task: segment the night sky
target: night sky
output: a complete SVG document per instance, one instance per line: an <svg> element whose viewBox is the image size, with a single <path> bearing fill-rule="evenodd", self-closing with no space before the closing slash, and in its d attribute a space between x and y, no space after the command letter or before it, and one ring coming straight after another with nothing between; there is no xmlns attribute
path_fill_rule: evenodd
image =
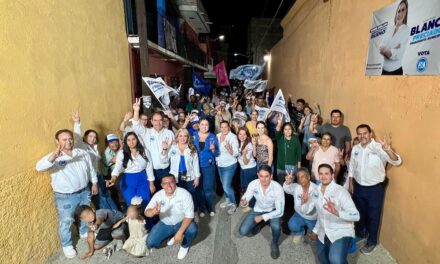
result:
<svg viewBox="0 0 440 264"><path fill-rule="evenodd" d="M211 25L211 37L216 38L219 34L224 34L229 45L229 53L231 57L233 53L238 53L247 54L247 30L251 17L255 17L272 18L275 14L277 9L281 2L283 2L277 16L279 18L283 18L296 0L211 0L202 0L202 2L210 19L214 24Z"/></svg>

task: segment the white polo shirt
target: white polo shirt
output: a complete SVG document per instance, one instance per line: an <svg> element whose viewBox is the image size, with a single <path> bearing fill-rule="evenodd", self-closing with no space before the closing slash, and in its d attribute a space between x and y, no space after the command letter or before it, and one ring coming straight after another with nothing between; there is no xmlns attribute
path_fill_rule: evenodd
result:
<svg viewBox="0 0 440 264"><path fill-rule="evenodd" d="M49 162L48 159L53 153L49 153L36 163L36 170L40 172L47 171L51 171L51 184L54 192L68 194L79 191L87 187L89 182L97 183L97 175L91 160L89 153L81 149L74 148L72 151L72 156L65 154L59 157L53 162Z"/></svg>
<svg viewBox="0 0 440 264"><path fill-rule="evenodd" d="M224 141L220 143L220 141L221 133L218 133L217 136L219 143L220 155L216 158L217 164L220 167L227 167L232 165L237 162L237 158L239 154L238 145L239 147L238 141L236 135L231 132L229 132L226 136ZM229 142L232 146L233 154L231 155L225 146L226 146L226 142Z"/></svg>
<svg viewBox="0 0 440 264"><path fill-rule="evenodd" d="M396 154L398 158L395 162L389 156L382 148L381 144L372 139L370 143L364 148L359 144L355 145L352 150L350 160L348 176L355 178L356 182L363 186L372 186L380 183L384 181L386 174L386 166L387 162L394 166L399 166L402 162L400 156Z"/></svg>
<svg viewBox="0 0 440 264"><path fill-rule="evenodd" d="M284 210L285 198L283 188L279 183L272 180L265 193L264 193L258 178L249 183L248 187L245 193L242 198L249 202L253 197L257 200L253 210L256 212L268 212L262 215L264 222L274 218L278 218L283 216Z"/></svg>
<svg viewBox="0 0 440 264"><path fill-rule="evenodd" d="M174 194L170 197L166 195L165 190L162 189L155 194L150 201L145 210L154 208L158 202L160 205L160 212L159 217L162 222L167 225L175 225L181 222L185 218L194 218L194 206L191 194L183 188L176 187Z"/></svg>
<svg viewBox="0 0 440 264"><path fill-rule="evenodd" d="M155 170L161 169L165 169L169 167L169 161L162 160L160 154L162 151L162 143L167 137L169 146L171 146L174 139L174 135L172 131L168 129L164 128L159 132L152 128L146 128L141 125L139 121L133 121L133 130L138 136L142 141L145 148L149 150L152 154L152 165Z"/></svg>
<svg viewBox="0 0 440 264"><path fill-rule="evenodd" d="M111 174L113 176L119 176L122 172L127 173L137 173L145 170L147 175L148 181L154 181L155 179L152 164L152 158L150 153L148 149L144 149L146 158L147 156L148 162L139 154L135 157L132 156L132 160L129 160L125 169L123 166L123 161L124 155L122 150L119 150L116 156L116 162L113 170Z"/></svg>
<svg viewBox="0 0 440 264"><path fill-rule="evenodd" d="M303 193L303 189L301 185L296 183L292 183L288 185L284 182L283 187L284 191L288 194L289 194L293 195L294 201L294 206L295 210L299 215L305 219L310 220L317 220L317 214L316 210L313 210L307 214L304 214L301 210L302 206L302 202L301 201ZM309 197L311 197L312 193L314 193L317 187L315 183L311 182L309 187L308 192ZM310 203L312 203L312 199L308 199L306 203L306 205Z"/></svg>
<svg viewBox="0 0 440 264"><path fill-rule="evenodd" d="M301 213L308 214L315 209L317 210L318 220L313 230L314 233L318 235L319 240L323 243L326 235L332 243L335 241L343 237L355 237L354 225L353 221L359 221L360 216L348 191L341 186L332 181L327 187L324 194L321 191L321 183L308 198L311 199L311 203L304 204L301 208ZM327 202L324 198L329 198L334 203L339 215L339 217L327 211L324 206Z"/></svg>

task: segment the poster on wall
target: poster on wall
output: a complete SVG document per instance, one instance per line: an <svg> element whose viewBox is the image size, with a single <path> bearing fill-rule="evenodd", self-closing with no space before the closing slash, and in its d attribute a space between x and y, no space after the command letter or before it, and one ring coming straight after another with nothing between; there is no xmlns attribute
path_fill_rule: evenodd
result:
<svg viewBox="0 0 440 264"><path fill-rule="evenodd" d="M436 75L440 74L440 0L399 0L374 12L372 16L372 20L366 66L366 75Z"/></svg>

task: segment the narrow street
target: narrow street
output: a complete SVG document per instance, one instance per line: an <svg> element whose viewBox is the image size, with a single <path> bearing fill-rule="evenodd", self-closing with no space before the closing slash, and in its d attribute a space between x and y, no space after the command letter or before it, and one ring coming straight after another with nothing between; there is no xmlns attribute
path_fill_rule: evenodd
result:
<svg viewBox="0 0 440 264"><path fill-rule="evenodd" d="M245 214L239 208L232 217L227 214L226 210L222 210L217 207L217 214L213 217L206 216L200 220L199 230L199 234L187 257L182 261L176 258L179 246L175 246L167 247L165 242L163 248L157 250L153 250L149 257L137 258L131 256L122 250L113 254L110 259L106 259L106 257L101 250L96 252L94 256L85 262L79 258L70 259L66 259L61 250L56 254L47 260L46 264L54 264L69 263L73 264L90 263L122 263L126 264L145 263L159 263L163 264L180 263L209 264L238 263L243 264L266 263L287 263L310 264L318 263L316 257L316 246L311 246L308 242L298 245L294 245L292 241L292 236L282 235L280 241L280 249L281 253L280 258L275 260L270 257L270 243L271 237L270 230L267 226L263 228L259 234L252 238L244 237L239 237L238 230L239 225ZM385 263L390 264L397 263L386 250L380 245L378 249L370 256L366 256L357 252L349 255L349 264L366 264ZM85 254L87 247L85 239L80 239L77 245L79 255Z"/></svg>

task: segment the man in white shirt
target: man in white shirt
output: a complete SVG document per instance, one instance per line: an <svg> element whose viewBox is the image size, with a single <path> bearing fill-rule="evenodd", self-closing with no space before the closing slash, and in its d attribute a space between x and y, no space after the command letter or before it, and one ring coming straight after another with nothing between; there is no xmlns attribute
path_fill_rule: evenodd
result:
<svg viewBox="0 0 440 264"><path fill-rule="evenodd" d="M366 245L361 249L361 253L368 255L374 251L378 242L378 235L384 199L385 188L384 183L386 176L386 164L389 163L395 166L400 165L402 161L399 155L394 152L389 144L384 139L383 141L378 138L378 143L372 137L371 127L365 124L361 124L356 129L360 144L357 144L352 150L348 175L350 180L349 190L353 195L353 199L360 213L360 220L356 227L356 235L363 239L368 237Z"/></svg>
<svg viewBox="0 0 440 264"><path fill-rule="evenodd" d="M175 175L169 174L162 177L161 185L163 189L156 193L150 201L145 210L145 215L150 218L158 215L160 220L152 229L148 235L146 243L149 249L159 248L162 242L167 238L172 237L167 244L169 246L176 244L181 244L177 258L181 259L185 258L193 241L197 235L198 231L198 227L194 221L194 204L190 193L184 189L176 186Z"/></svg>
<svg viewBox="0 0 440 264"><path fill-rule="evenodd" d="M169 161L162 160L160 154L162 151L162 142L167 141L169 145L172 145L172 141L174 140L174 135L172 131L168 129L164 128L162 123L163 117L161 113L159 112L154 113L151 119L152 128L147 128L143 126L139 123L140 99L136 99L136 101L133 105L134 116L133 119L133 130L138 136L141 140L145 148L149 150L151 154L152 158L153 170L155 178L155 186L156 190L161 190L161 178L169 173Z"/></svg>
<svg viewBox="0 0 440 264"><path fill-rule="evenodd" d="M284 213L284 206L285 200L283 188L278 182L272 180L272 170L270 166L266 165L262 165L258 171L258 179L251 182L248 187L240 202L241 206L246 207L251 199L255 198L256 202L253 210L248 213L241 224L239 230L240 236L245 236L252 232L253 235L257 234L261 228L261 224L265 222L270 222L272 234L271 255L272 259L277 259L280 254L278 244L281 233L281 218Z"/></svg>
<svg viewBox="0 0 440 264"><path fill-rule="evenodd" d="M334 169L328 164L321 164L318 169L319 178L321 183L309 197L303 197L301 212L307 214L316 209L318 217L318 220L310 237L313 241L318 237L317 246L317 254L320 263L348 263L347 260L348 251L355 235L353 222L359 220L359 214L347 190L334 182ZM310 198L313 203L307 203Z"/></svg>
<svg viewBox="0 0 440 264"><path fill-rule="evenodd" d="M58 213L58 231L65 256L68 258L75 258L76 252L72 244L71 226L74 221L74 211L78 205L90 205L90 191L88 185L92 181L92 187L91 191L92 195L98 194L97 175L89 154L84 150L73 148L74 144L73 135L72 131L65 129L58 131L55 136L57 147L55 151L44 156L36 165L36 170L40 172L46 171L50 171L52 180L51 184L55 195L55 202ZM79 229L81 238L87 237L87 226L82 222Z"/></svg>
<svg viewBox="0 0 440 264"><path fill-rule="evenodd" d="M314 183L310 181L310 174L307 168L298 168L297 174L298 184L293 182L294 176L292 171L287 173L283 187L284 191L288 194L292 195L294 200L295 212L288 222L288 226L290 230L293 234L293 240L294 244L298 244L303 241L304 229L306 226L308 233L312 231L316 224L317 216L316 209L308 214L304 214L300 211L303 204L303 200L307 198L310 194L314 192L317 187ZM310 204L311 200L308 201Z"/></svg>

